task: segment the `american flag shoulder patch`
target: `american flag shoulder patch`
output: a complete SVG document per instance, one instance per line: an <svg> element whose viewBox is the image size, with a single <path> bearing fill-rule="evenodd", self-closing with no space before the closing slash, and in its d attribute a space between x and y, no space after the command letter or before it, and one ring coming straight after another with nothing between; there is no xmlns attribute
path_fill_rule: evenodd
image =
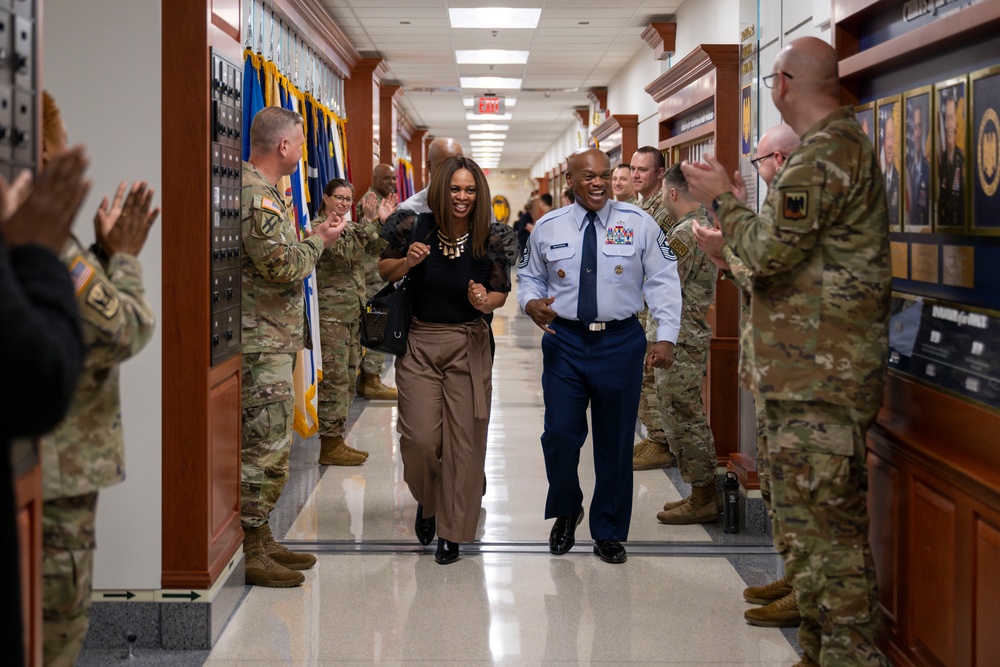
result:
<svg viewBox="0 0 1000 667"><path fill-rule="evenodd" d="M260 195L255 195L253 201L253 206L261 210L267 211L276 215L281 216L283 211L275 201Z"/></svg>
<svg viewBox="0 0 1000 667"><path fill-rule="evenodd" d="M94 267L83 257L78 255L72 262L69 268L70 277L73 283L75 295L80 295L86 288L95 273Z"/></svg>

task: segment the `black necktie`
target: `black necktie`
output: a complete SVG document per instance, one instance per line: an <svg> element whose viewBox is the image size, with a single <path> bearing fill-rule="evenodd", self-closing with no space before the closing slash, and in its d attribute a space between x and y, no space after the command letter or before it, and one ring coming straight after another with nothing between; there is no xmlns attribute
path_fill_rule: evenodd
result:
<svg viewBox="0 0 1000 667"><path fill-rule="evenodd" d="M587 223L584 232L578 298L578 320L588 326L597 319L597 265L596 232L595 221L598 215L592 211L587 213L586 219Z"/></svg>

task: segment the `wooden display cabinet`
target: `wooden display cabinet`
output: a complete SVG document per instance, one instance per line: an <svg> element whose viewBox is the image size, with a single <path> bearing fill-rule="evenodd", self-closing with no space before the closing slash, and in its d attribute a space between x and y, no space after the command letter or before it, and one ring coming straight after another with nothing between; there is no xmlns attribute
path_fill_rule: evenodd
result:
<svg viewBox="0 0 1000 667"><path fill-rule="evenodd" d="M1000 413L939 389L912 377L891 371L886 387L884 404L868 438L870 538L877 568L884 625L884 648L894 665L986 666L999 664L1000 642L997 623L1000 613L1000 493ZM1000 2L972 4L959 0L922 17L913 17L916 4L908 3L910 21L904 20L905 4L890 0L834 0L832 10L834 45L839 56L844 102L851 104L877 99L1000 63Z"/></svg>
<svg viewBox="0 0 1000 667"><path fill-rule="evenodd" d="M664 151L667 165L684 160L696 160L706 153L714 153L730 174L737 169L739 156L739 46L734 44L714 45L700 45L644 89L658 104L659 148ZM703 391L705 410L713 433L720 466L742 460L744 467L755 470L753 456L741 456L739 448L739 389L737 376L739 345L739 290L731 281L723 279L720 273L714 305L708 314L713 333L710 347L708 369ZM755 488L756 476L740 480L747 488Z"/></svg>

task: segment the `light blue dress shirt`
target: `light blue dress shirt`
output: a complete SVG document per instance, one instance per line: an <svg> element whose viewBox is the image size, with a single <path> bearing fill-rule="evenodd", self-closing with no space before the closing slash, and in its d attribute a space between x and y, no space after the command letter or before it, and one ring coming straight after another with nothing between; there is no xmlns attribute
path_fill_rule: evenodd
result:
<svg viewBox="0 0 1000 667"><path fill-rule="evenodd" d="M676 257L667 242L666 235L649 215L634 205L609 200L597 214L598 321L622 320L643 310L643 296L657 323L657 340L676 343L679 330L682 299ZM585 219L588 211L578 204L550 211L536 223L518 267L518 301L522 310L529 301L552 296L554 300L550 308L563 318L577 321L578 291Z"/></svg>

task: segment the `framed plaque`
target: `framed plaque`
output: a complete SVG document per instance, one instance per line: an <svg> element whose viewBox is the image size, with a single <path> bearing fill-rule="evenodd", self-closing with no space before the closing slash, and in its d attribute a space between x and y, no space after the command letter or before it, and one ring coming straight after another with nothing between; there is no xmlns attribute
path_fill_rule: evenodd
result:
<svg viewBox="0 0 1000 667"><path fill-rule="evenodd" d="M997 187L1000 182L1000 65L971 73L970 78L971 122L971 159L970 164L971 180L971 205L970 228L972 233L986 235L1000 235L1000 192Z"/></svg>
<svg viewBox="0 0 1000 667"><path fill-rule="evenodd" d="M904 192L902 174L902 120L901 97L896 95L878 100L875 105L875 117L877 121L877 153L885 182L888 210L889 227L891 231L901 231L903 198Z"/></svg>
<svg viewBox="0 0 1000 667"><path fill-rule="evenodd" d="M875 114L874 102L870 102L866 104L857 106L854 109L856 119L872 145L875 146L876 138L876 131L874 114Z"/></svg>
<svg viewBox="0 0 1000 667"><path fill-rule="evenodd" d="M964 233L966 229L969 195L968 179L969 169L967 91L967 78L963 76L934 85L934 145L935 175L932 200L935 208L933 218L935 231L945 233Z"/></svg>
<svg viewBox="0 0 1000 667"><path fill-rule="evenodd" d="M903 232L930 232L932 228L932 217L934 210L932 198L932 186L933 180L931 154L933 129L935 124L931 122L931 103L932 89L930 85L908 91L903 95L904 119L904 150Z"/></svg>

